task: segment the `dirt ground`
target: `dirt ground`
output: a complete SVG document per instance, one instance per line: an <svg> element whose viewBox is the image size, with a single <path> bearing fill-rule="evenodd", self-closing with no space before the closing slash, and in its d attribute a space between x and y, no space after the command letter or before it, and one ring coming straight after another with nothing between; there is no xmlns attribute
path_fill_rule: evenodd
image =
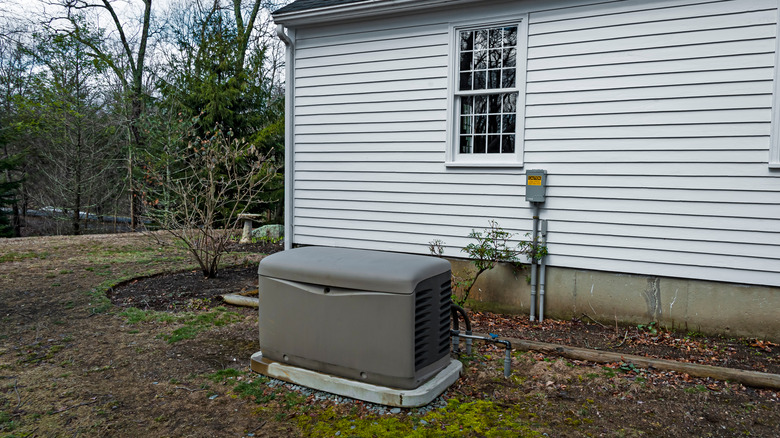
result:
<svg viewBox="0 0 780 438"><path fill-rule="evenodd" d="M218 295L256 288L256 263L275 247L266 245L234 246L218 279L205 280L179 247L136 234L69 237L35 237L0 240L0 437L45 436L210 436L325 437L542 436L776 436L780 421L780 392L668 372L637 368L628 363L599 364L563 359L532 352L513 352L512 377L502 378L503 352L495 346L480 344L472 357L460 357L465 366L463 376L431 407L378 414L376 407L364 403L303 395L248 371L249 356L257 350L257 310L223 305ZM530 323L527 317L471 312L475 330L479 332L714 365L779 373L778 346L761 340L707 337L697 333L670 333L650 324L634 327L601 326L584 315L577 320Z"/></svg>

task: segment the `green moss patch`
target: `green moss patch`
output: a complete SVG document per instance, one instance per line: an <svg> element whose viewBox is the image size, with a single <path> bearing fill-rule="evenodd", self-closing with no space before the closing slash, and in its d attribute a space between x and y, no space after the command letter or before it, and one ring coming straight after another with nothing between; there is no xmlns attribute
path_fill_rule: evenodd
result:
<svg viewBox="0 0 780 438"><path fill-rule="evenodd" d="M331 408L327 409L316 415L299 416L299 425L306 435L314 437L373 437L371 436L424 438L433 437L467 437L471 436L494 437L537 437L542 435L531 428L527 420L529 414L520 406L506 405L484 400L464 402L452 398L445 407L420 416L411 415L406 417L387 416L387 417L372 416L365 418L351 418L340 415Z"/></svg>

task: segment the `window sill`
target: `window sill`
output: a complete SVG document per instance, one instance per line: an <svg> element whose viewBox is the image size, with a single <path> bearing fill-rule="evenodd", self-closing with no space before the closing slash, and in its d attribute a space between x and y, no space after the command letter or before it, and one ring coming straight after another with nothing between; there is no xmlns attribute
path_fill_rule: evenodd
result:
<svg viewBox="0 0 780 438"><path fill-rule="evenodd" d="M520 168L524 167L524 164L519 162L474 162L462 161L460 162L445 162L445 167L450 168Z"/></svg>

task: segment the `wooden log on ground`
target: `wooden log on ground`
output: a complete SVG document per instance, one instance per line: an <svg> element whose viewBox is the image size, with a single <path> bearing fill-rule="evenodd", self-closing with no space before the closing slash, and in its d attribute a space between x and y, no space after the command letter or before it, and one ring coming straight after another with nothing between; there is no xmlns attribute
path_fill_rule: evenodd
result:
<svg viewBox="0 0 780 438"><path fill-rule="evenodd" d="M630 363L638 367L685 373L691 376L738 382L748 386L780 390L780 375L776 374L714 366L681 362L671 360L652 358L635 355L588 349L514 338L504 338L512 343L513 348L526 351L530 350L577 360L583 360L601 363L621 362Z"/></svg>

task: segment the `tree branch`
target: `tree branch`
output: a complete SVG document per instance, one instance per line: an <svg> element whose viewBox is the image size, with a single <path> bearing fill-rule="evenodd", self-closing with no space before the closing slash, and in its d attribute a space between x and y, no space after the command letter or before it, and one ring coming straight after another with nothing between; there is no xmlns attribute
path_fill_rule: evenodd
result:
<svg viewBox="0 0 780 438"><path fill-rule="evenodd" d="M102 0L103 6L110 14L114 23L116 29L119 34L122 46L128 59L129 64L133 77L135 77L137 68L132 53L130 46L125 34L124 29L114 9L109 0ZM151 5L151 0L144 0L147 5L147 10ZM144 20L144 27L148 29L148 21Z"/></svg>

